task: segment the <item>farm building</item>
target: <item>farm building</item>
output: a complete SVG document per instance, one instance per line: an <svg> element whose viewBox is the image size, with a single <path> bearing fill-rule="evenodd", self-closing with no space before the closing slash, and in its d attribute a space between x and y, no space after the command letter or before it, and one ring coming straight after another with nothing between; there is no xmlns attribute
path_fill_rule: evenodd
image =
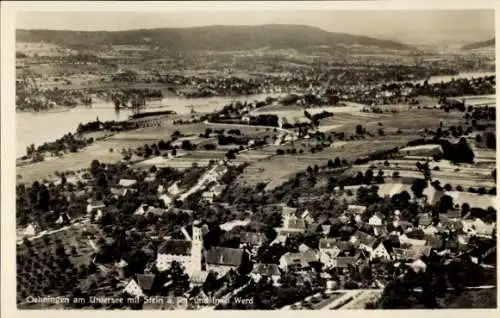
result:
<svg viewBox="0 0 500 318"><path fill-rule="evenodd" d="M400 153L401 153L407 156L420 156L431 157L443 153L443 149L442 149L441 145L430 144L428 145L422 145L410 147L407 147L400 149Z"/></svg>

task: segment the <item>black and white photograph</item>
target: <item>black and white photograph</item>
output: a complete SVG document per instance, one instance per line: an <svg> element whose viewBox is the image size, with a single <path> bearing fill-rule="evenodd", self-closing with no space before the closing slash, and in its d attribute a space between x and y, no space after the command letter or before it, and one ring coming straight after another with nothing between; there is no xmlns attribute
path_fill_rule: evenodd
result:
<svg viewBox="0 0 500 318"><path fill-rule="evenodd" d="M195 3L183 3L186 10L150 9L108 11L90 2L87 10L22 10L15 13L15 97L1 109L12 108L15 135L7 136L15 150L15 202L15 206L1 209L15 220L15 237L1 248L15 249L15 285L9 286L18 310L279 310L497 309L496 79L495 9L377 9L367 1L365 9L313 8L294 10L288 1L279 9L266 10L265 4L239 10L188 10Z"/></svg>

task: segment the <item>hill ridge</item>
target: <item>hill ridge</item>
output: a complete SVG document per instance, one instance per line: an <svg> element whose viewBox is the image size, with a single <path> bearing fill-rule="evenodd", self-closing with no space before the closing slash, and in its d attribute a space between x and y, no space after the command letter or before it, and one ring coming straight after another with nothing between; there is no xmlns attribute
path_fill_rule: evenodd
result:
<svg viewBox="0 0 500 318"><path fill-rule="evenodd" d="M22 29L16 30L16 41L21 42L42 42L67 46L119 45L136 45L141 44L162 47L180 51L189 50L200 50L207 49L217 51L240 49L253 49L266 46L274 48L298 48L317 45L328 45L332 46L356 44L398 50L417 50L413 47L396 41L378 39L366 36L335 32L330 32L317 27L294 24L264 24L255 26L243 25L233 26L217 25L183 28L165 28L143 29L116 31L80 31L58 30L32 30Z"/></svg>
<svg viewBox="0 0 500 318"><path fill-rule="evenodd" d="M491 46L495 47L495 38L494 38L487 40L483 41L479 41L467 44L462 47L462 50L467 50L478 49Z"/></svg>

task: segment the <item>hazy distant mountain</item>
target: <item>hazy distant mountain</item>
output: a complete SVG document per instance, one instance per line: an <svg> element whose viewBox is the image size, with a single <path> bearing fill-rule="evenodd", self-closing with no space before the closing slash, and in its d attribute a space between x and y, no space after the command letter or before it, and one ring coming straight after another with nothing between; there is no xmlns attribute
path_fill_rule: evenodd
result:
<svg viewBox="0 0 500 318"><path fill-rule="evenodd" d="M495 45L495 40L493 37L493 39L471 43L463 46L462 49L465 50L478 49L488 47L494 47Z"/></svg>
<svg viewBox="0 0 500 318"><path fill-rule="evenodd" d="M74 31L42 30L16 30L17 42L42 42L71 47L90 47L104 45L144 45L157 46L175 51L203 50L224 51L254 49L264 47L276 49L288 48L299 49L319 45L339 46L346 45L353 45L374 46L386 49L403 50L414 50L414 47L390 40L384 40L363 36L329 32L315 27L296 25L262 25L258 26L216 26L185 28L167 28L109 32L101 31L90 32Z"/></svg>

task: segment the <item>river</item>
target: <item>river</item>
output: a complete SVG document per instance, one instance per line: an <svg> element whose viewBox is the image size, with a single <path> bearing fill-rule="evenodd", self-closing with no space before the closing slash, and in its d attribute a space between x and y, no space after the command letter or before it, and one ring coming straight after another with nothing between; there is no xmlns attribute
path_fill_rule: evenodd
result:
<svg viewBox="0 0 500 318"><path fill-rule="evenodd" d="M38 145L55 140L70 132L75 132L79 124L95 121L97 117L102 121L121 120L126 120L133 113L129 110L125 110L115 111L113 103L98 102L93 104L91 108L87 108L83 106L78 106L67 111L55 112L43 112L37 113L25 112L16 114L16 138L17 148L16 153L18 158L26 154L26 147L32 144ZM171 97L165 98L160 102L152 102L151 106L162 105L165 107L151 109L152 111L165 110L171 110L179 114L188 114L191 110L191 104L195 111L203 113L216 111L233 101L246 101L250 102L264 100L267 96L274 97L283 96L284 94L262 94L239 97L220 97L198 98L189 99L177 97Z"/></svg>

